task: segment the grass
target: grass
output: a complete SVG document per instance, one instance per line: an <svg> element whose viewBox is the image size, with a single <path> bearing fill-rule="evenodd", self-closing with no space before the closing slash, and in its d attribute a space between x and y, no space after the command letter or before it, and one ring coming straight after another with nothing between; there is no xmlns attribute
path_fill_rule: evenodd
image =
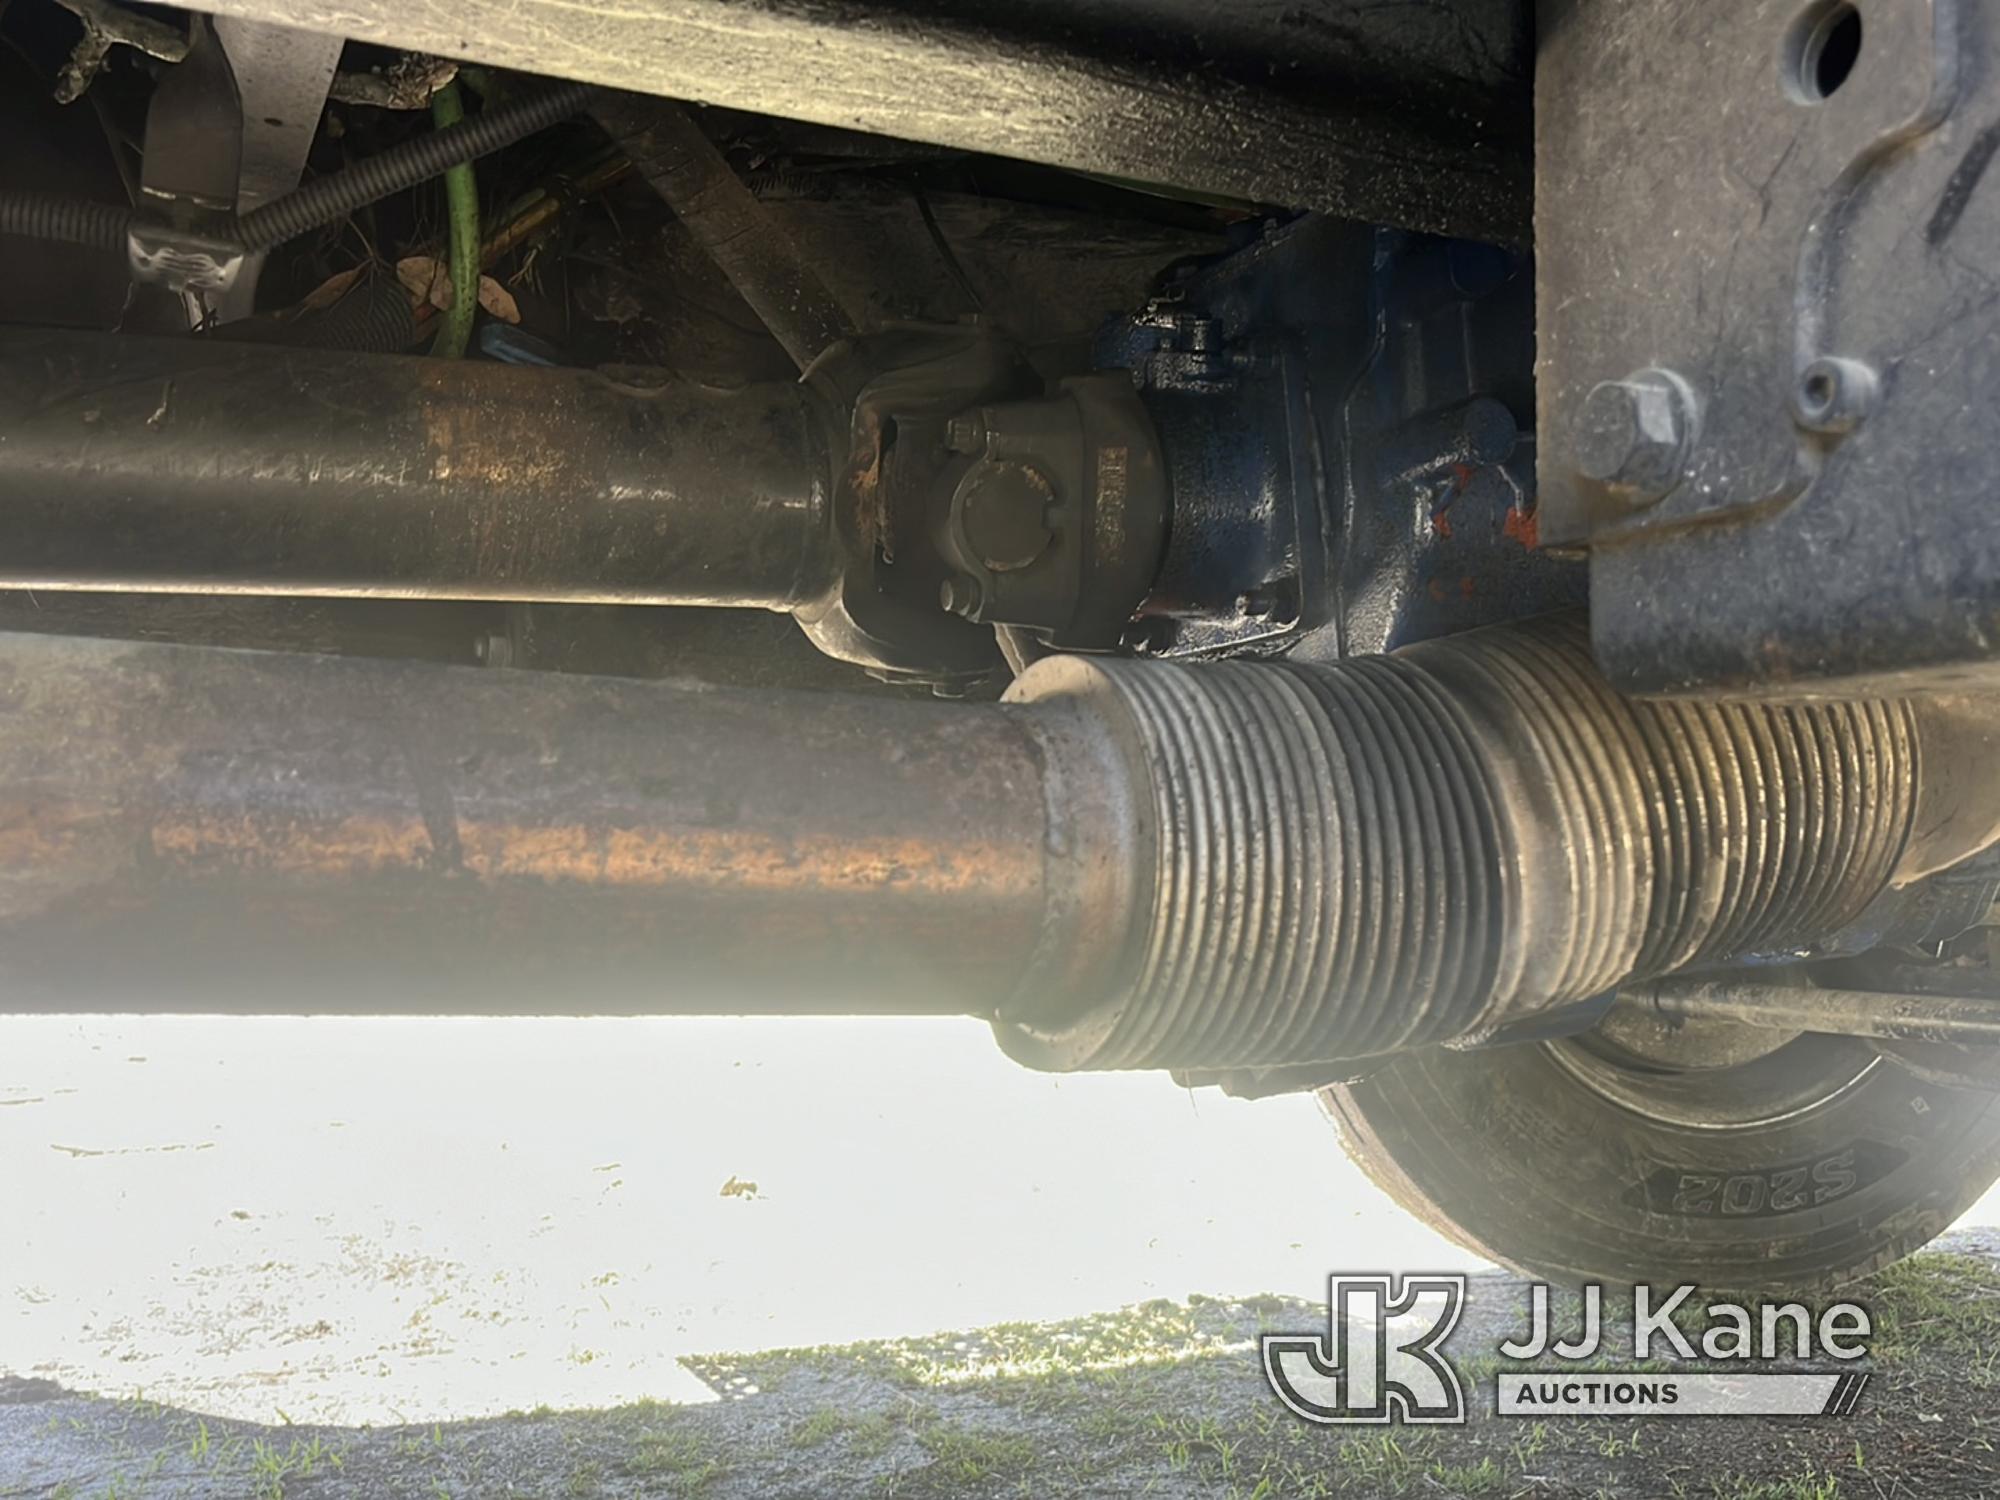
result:
<svg viewBox="0 0 2000 1500"><path fill-rule="evenodd" d="M1036 1445L1025 1436L1011 1433L992 1433L940 1424L918 1430L917 1437L938 1477L960 1486L1013 1477L1026 1473L1034 1465L1038 1455Z"/></svg>
<svg viewBox="0 0 2000 1500"><path fill-rule="evenodd" d="M849 1451L864 1458L877 1456L886 1450L902 1432L930 1417L929 1409L919 1408L900 1416L887 1412L877 1412L856 1422L850 1430Z"/></svg>
<svg viewBox="0 0 2000 1500"><path fill-rule="evenodd" d="M1842 1493L1840 1482L1835 1475L1817 1470L1810 1465L1799 1474L1773 1480L1755 1480L1739 1477L1717 1481L1713 1489L1713 1500L1838 1500Z"/></svg>
<svg viewBox="0 0 2000 1500"><path fill-rule="evenodd" d="M818 1447L843 1438L846 1452L857 1457L872 1458L887 1450L900 1436L937 1418L929 1408L912 1404L901 1411L883 1410L861 1413L844 1411L830 1406L817 1409L789 1431L785 1440L795 1447Z"/></svg>
<svg viewBox="0 0 2000 1500"><path fill-rule="evenodd" d="M1231 1500L1436 1496L1477 1500L1531 1491L1564 1474L1620 1500L1623 1486L1608 1477L1634 1463L1653 1472L1676 1466L1672 1431L1645 1422L1495 1423L1490 1416L1463 1433L1407 1428L1351 1432L1314 1428L1244 1395L1239 1366L1248 1347L1241 1302L1219 1319L1197 1298L1186 1304L1155 1302L1068 1324L1008 1324L978 1333L761 1356L748 1374L769 1390L798 1368L879 1378L899 1390L923 1418L823 1405L788 1428L782 1441L799 1448L829 1447L843 1458L876 1454L903 1433L913 1433L931 1462L888 1483L890 1493L935 1492L938 1484L976 1494L1057 1493L1087 1474L1178 1494L1184 1486ZM1877 1348L1889 1359L1908 1351L2000 1365L2000 1271L1975 1258L1932 1254L1904 1263L1849 1295L1874 1311ZM1727 1469L1692 1467L1671 1482L1684 1500L1840 1500L1843 1473L1852 1487L1862 1461L1860 1440L1852 1438L1856 1460L1787 1473L1756 1459L1754 1445ZM1620 1354L1613 1334L1630 1323L1629 1303L1607 1295L1602 1322L1611 1342L1599 1356L1565 1370L1667 1372L1680 1362ZM972 1395L1021 1419L1009 1434L984 1433L938 1417L937 1402ZM1500 1372L1544 1368L1552 1362L1509 1360L1488 1350L1456 1356L1469 1388ZM1299 1305L1274 1298L1259 1326L1304 1326ZM1694 1295L1677 1310L1676 1323L1693 1335L1706 1326L1706 1301ZM1557 1308L1558 1329L1574 1324L1574 1309Z"/></svg>
<svg viewBox="0 0 2000 1500"><path fill-rule="evenodd" d="M1174 1364L1194 1356L1249 1347L1240 1332L1218 1332L1203 1310L1211 1306L1250 1308L1273 1319L1272 1325L1312 1321L1311 1309L1279 1298L1254 1298L1240 1304L1218 1304L1209 1299L1190 1299L1185 1305L1160 1298L1126 1309L1055 1323L1009 1322L966 1334L718 1356L689 1362L696 1373L720 1386L721 1378L742 1377L765 1391L777 1390L787 1376L803 1369L837 1368L842 1374L865 1373L914 1391L979 1381L1074 1377L1095 1372Z"/></svg>
<svg viewBox="0 0 2000 1500"><path fill-rule="evenodd" d="M857 1419L833 1407L823 1407L809 1414L806 1419L791 1430L788 1440L797 1446L817 1446L850 1429Z"/></svg>
<svg viewBox="0 0 2000 1500"><path fill-rule="evenodd" d="M1995 1376L1994 1359L2000 1356L2000 1268L1974 1257L1934 1252L1903 1261L1872 1278L1855 1298L1871 1308L1874 1325L1870 1351L1879 1362L1906 1360L1916 1355L1966 1357L1976 1362L1970 1374L1991 1384Z"/></svg>
<svg viewBox="0 0 2000 1500"><path fill-rule="evenodd" d="M308 1441L293 1440L282 1452L274 1443L262 1438L254 1439L250 1446L250 1477L259 1500L283 1500L289 1479L310 1480L326 1469L339 1470L345 1462L339 1454L326 1448L321 1437L315 1436Z"/></svg>
<svg viewBox="0 0 2000 1500"><path fill-rule="evenodd" d="M1490 1456L1473 1463L1450 1464L1435 1462L1425 1471L1425 1478L1450 1495L1474 1497L1500 1493L1505 1486L1506 1476L1500 1465Z"/></svg>
<svg viewBox="0 0 2000 1500"><path fill-rule="evenodd" d="M1486 1410L1492 1372L1549 1364L1505 1360L1478 1346L1456 1355L1478 1413L1467 1428L1325 1428L1294 1419L1264 1389L1250 1340L1255 1326L1311 1327L1313 1310L1296 1303L1152 1303L1066 1324L1010 1324L975 1333L748 1356L726 1365L729 1393L792 1388L706 1409L641 1401L606 1412L516 1414L508 1421L391 1429L368 1436L346 1464L307 1429L263 1428L169 1413L162 1447L147 1436L161 1418L134 1403L127 1425L112 1407L33 1423L66 1444L85 1432L120 1449L71 1498L168 1492L192 1464L233 1495L385 1493L394 1474L403 1494L497 1495L476 1470L489 1461L518 1494L718 1500L813 1476L822 1492L933 1500L1109 1493L1188 1500L1507 1500L1542 1493L1630 1500L1640 1494L1686 1500L1867 1500L1879 1496L2000 1492L1992 1444L1996 1426L1967 1375L2000 1364L2000 1269L1972 1257L1930 1253L1837 1296L1871 1308L1878 1384L1850 1425L1658 1423L1656 1419L1501 1420ZM1624 1360L1613 1348L1586 1369L1661 1369L1663 1362ZM555 1460L534 1479L514 1459L531 1450ZM1606 1339L1629 1316L1605 1302ZM1944 1414L1918 1428L1911 1413Z"/></svg>
<svg viewBox="0 0 2000 1500"><path fill-rule="evenodd" d="M725 1466L720 1455L705 1439L689 1431L656 1430L640 1434L633 1442L631 1450L623 1466L626 1474L651 1480L662 1480L666 1493L684 1497L698 1496L724 1474Z"/></svg>
<svg viewBox="0 0 2000 1500"><path fill-rule="evenodd" d="M1155 1417L1155 1424L1162 1436L1160 1450L1170 1471L1183 1472L1194 1466L1198 1457L1212 1456L1217 1459L1221 1474L1226 1478L1230 1476L1239 1438L1213 1419L1202 1417L1161 1418Z"/></svg>
<svg viewBox="0 0 2000 1500"><path fill-rule="evenodd" d="M1517 1464L1525 1467L1528 1460L1541 1454L1547 1446L1550 1436L1549 1423L1535 1420L1522 1435L1514 1440L1511 1449Z"/></svg>
<svg viewBox="0 0 2000 1500"><path fill-rule="evenodd" d="M1408 1494L1422 1481L1433 1464L1437 1441L1430 1433L1400 1433L1391 1431L1348 1439L1340 1445L1335 1455L1341 1479L1355 1481L1371 1490L1392 1495Z"/></svg>
<svg viewBox="0 0 2000 1500"><path fill-rule="evenodd" d="M1645 1449L1640 1428L1635 1426L1627 1432L1622 1434L1615 1430L1604 1432L1598 1437L1596 1447L1599 1456L1614 1461L1644 1453Z"/></svg>

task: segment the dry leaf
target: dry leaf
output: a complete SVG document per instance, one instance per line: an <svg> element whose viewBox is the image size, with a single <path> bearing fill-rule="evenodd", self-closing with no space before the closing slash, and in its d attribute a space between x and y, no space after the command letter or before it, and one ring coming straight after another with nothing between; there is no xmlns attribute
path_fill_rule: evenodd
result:
<svg viewBox="0 0 2000 1500"><path fill-rule="evenodd" d="M414 304L419 306L426 302L441 311L449 310L452 304L452 289L448 269L438 258L429 256L411 256L398 260L396 268L398 280L411 294Z"/></svg>
<svg viewBox="0 0 2000 1500"><path fill-rule="evenodd" d="M353 287L363 274L364 267L355 267L331 276L300 301L297 311L301 313L319 311L334 305Z"/></svg>
<svg viewBox="0 0 2000 1500"><path fill-rule="evenodd" d="M396 268L399 281L409 291L417 306L428 303L440 311L449 311L454 300L448 265L434 256L410 256L399 261ZM478 286L478 303L490 315L510 324L519 324L521 316L516 298L492 277L481 275Z"/></svg>
<svg viewBox="0 0 2000 1500"><path fill-rule="evenodd" d="M520 324L521 316L515 296L492 277L482 274L478 284L478 300L481 307L492 316L510 324Z"/></svg>

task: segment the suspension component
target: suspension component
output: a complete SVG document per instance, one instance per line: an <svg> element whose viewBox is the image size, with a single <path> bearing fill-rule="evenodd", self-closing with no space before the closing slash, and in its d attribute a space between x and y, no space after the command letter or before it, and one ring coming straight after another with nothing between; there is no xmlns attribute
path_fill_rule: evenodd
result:
<svg viewBox="0 0 2000 1500"><path fill-rule="evenodd" d="M1738 981L1706 981L1682 979L1652 983L1621 992L1620 1002L1640 1014L1667 1022L1720 1021L1769 1030L1853 1035L1895 1042L2000 1046L2000 1003L1991 998L1842 989L1807 988Z"/></svg>
<svg viewBox="0 0 2000 1500"><path fill-rule="evenodd" d="M802 371L836 342L855 335L859 320L833 296L798 249L786 227L767 213L709 138L681 107L670 101L638 95L601 94L592 108L594 115L639 172L659 192Z"/></svg>

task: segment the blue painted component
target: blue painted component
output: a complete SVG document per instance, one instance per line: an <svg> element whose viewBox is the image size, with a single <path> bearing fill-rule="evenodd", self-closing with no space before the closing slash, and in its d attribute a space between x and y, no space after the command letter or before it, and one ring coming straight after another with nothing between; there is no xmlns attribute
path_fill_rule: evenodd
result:
<svg viewBox="0 0 2000 1500"><path fill-rule="evenodd" d="M481 353L490 358L503 362L522 365L555 366L562 362L559 349L549 341L513 325L487 319L479 326L478 343Z"/></svg>
<svg viewBox="0 0 2000 1500"><path fill-rule="evenodd" d="M1528 261L1488 246L1414 235L1311 215L1273 226L1241 250L1183 274L1140 314L1105 328L1096 351L1100 367L1129 369L1158 427L1176 493L1165 568L1143 612L1171 622L1158 647L1171 656L1243 651L1321 659L1387 650L1408 641L1582 603L1585 568L1537 548L1534 487L1533 286Z"/></svg>

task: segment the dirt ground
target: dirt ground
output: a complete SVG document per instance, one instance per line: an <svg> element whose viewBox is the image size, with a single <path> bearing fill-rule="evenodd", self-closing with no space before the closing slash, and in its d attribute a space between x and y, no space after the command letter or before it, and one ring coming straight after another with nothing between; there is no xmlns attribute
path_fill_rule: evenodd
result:
<svg viewBox="0 0 2000 1500"><path fill-rule="evenodd" d="M694 1355L922 1335L941 1328L1072 1318L1153 1298L1235 1289L1318 1296L1333 1265L1488 1269L1396 1206L1348 1162L1310 1095L1235 1101L1143 1073L1039 1074L1018 1067L971 1018L288 1018L0 1016L0 1372L255 1422L430 1424L549 1404L567 1409L708 1396L682 1362ZM2000 1192L1969 1221L2000 1226Z"/></svg>
<svg viewBox="0 0 2000 1500"><path fill-rule="evenodd" d="M1819 1500L2000 1495L2000 1235L1963 1232L1854 1291L1875 1315L1871 1381L1858 1412L1844 1419L1501 1418L1491 1410L1498 1341L1519 1329L1526 1292L1505 1274L1475 1277L1466 1316L1449 1344L1475 1406L1466 1427L1333 1430L1311 1427L1283 1413L1260 1377L1254 1346L1259 1332L1323 1327L1324 1307L1276 1297L1158 1302L1067 1323L1006 1325L924 1339L694 1359L686 1363L719 1399L705 1404L642 1403L598 1411L539 1410L466 1423L362 1428L230 1422L141 1400L103 1400L35 1380L0 1381L0 1496L42 1500L358 1496L429 1497L674 1497L728 1500L774 1497L1144 1496L1149 1497L1602 1497L1606 1500Z"/></svg>

